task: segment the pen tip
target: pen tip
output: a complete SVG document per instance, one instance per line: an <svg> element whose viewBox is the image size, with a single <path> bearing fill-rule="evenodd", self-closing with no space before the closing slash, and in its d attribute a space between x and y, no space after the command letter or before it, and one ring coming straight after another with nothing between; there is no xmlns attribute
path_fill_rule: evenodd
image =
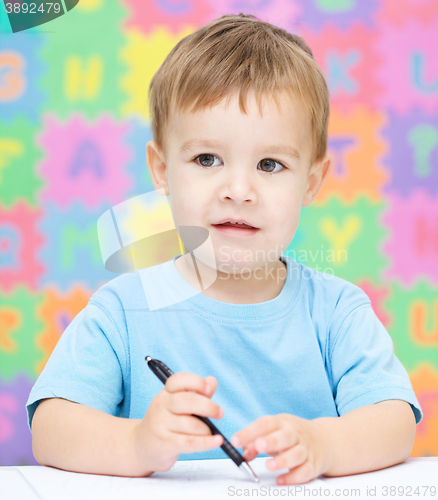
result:
<svg viewBox="0 0 438 500"><path fill-rule="evenodd" d="M259 482L259 479L251 468L248 463L244 461L244 462L241 463L239 467L256 482Z"/></svg>
<svg viewBox="0 0 438 500"><path fill-rule="evenodd" d="M146 356L145 359L148 363L152 358L150 356Z"/></svg>

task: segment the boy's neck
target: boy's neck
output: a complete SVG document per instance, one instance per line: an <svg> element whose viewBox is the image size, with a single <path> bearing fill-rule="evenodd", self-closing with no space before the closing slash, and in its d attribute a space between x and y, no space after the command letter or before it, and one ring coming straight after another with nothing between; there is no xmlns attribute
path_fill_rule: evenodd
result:
<svg viewBox="0 0 438 500"><path fill-rule="evenodd" d="M176 259L174 263L177 270L184 280L190 285L204 295L211 298L222 302L238 304L253 304L265 302L273 299L279 295L285 282L287 273L287 266L280 260L267 264L263 272L259 269L255 271L256 276L248 277L248 272L246 271L243 277L239 275L228 274L217 271L217 279L207 288L201 289L198 278L192 263L192 257L189 253ZM215 272L212 269L197 260L197 264L198 268L202 267L201 274L204 277ZM260 279L260 275L266 276L266 279ZM204 280L208 282L211 280Z"/></svg>

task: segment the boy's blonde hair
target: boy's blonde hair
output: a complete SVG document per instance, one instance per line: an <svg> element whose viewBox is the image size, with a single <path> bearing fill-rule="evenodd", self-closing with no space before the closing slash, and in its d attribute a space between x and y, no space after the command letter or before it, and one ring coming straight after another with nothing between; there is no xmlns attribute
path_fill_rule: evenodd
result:
<svg viewBox="0 0 438 500"><path fill-rule="evenodd" d="M249 92L253 90L260 112L263 96L273 97L278 107L277 93L284 90L292 99L298 98L311 118L311 142L312 146L311 165L325 156L327 148L327 135L329 115L329 91L321 70L315 60L311 50L303 38L249 15L240 14L223 16L198 29L178 42L168 55L151 80L149 90L150 119L154 140L161 149L165 151L164 136L171 110L185 111L189 108L194 112L216 104L238 93L240 110L246 114L246 100Z"/></svg>

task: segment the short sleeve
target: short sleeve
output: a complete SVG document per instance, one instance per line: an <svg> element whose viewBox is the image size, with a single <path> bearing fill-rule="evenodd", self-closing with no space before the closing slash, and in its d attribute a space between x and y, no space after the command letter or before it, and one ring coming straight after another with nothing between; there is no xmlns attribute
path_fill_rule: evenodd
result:
<svg viewBox="0 0 438 500"><path fill-rule="evenodd" d="M422 419L422 411L412 387L408 373L395 354L393 342L389 334L374 312L370 303L366 303L356 307L343 318L334 337L330 342L331 372L335 402L340 416L359 407L390 399L400 399L409 403L414 413L417 425Z"/></svg>
<svg viewBox="0 0 438 500"><path fill-rule="evenodd" d="M123 397L123 375L126 359L122 340L110 315L100 304L90 301L87 305L73 320L64 331L30 393L26 406L28 417L28 423L30 430L34 413L41 399L59 397L92 407L112 415L117 416Z"/></svg>

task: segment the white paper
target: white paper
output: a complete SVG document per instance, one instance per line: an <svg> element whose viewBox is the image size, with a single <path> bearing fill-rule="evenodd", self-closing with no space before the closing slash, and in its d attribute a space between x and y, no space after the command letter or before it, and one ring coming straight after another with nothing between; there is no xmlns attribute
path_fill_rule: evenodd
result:
<svg viewBox="0 0 438 500"><path fill-rule="evenodd" d="M270 458L262 457L249 462L260 480L258 484L252 481L229 459L218 460L178 461L170 471L153 474L145 478L132 478L68 472L49 467L17 467L33 487L39 496L20 496L20 500L39 498L46 500L67 500L71 499L98 500L127 499L131 500L160 499L169 500L220 499L244 497L257 498L263 497L312 498L330 497L339 498L389 498L393 497L430 498L438 499L438 492L432 497L430 485L438 489L438 458L411 458L401 464L374 472L358 474L336 478L320 477L308 483L301 485L278 486L275 481L276 477L287 470L271 472L266 469L265 462ZM6 480L7 496L12 491L10 478ZM383 489L385 487L398 489L395 495ZM3 480L4 476L0 475L1 493L5 492ZM351 493L351 488L360 489L360 493ZM0 493L1 498L15 499L14 495L3 497ZM414 494L415 488L419 488L420 494ZM0 473L8 468L0 468Z"/></svg>
<svg viewBox="0 0 438 500"><path fill-rule="evenodd" d="M41 496L36 492L32 485L21 472L18 467L0 467L0 500L41 500Z"/></svg>

